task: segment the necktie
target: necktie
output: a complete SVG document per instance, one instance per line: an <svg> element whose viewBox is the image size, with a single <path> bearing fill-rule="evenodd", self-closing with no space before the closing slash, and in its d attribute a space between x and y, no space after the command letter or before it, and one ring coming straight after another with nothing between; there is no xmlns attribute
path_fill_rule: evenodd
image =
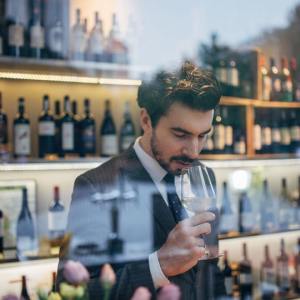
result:
<svg viewBox="0 0 300 300"><path fill-rule="evenodd" d="M167 195L169 207L173 215L176 222L177 223L182 220L188 217L188 216L186 211L182 205L180 200L176 192L175 185L175 178L172 174L168 173L167 174L164 178L165 184L166 182Z"/></svg>

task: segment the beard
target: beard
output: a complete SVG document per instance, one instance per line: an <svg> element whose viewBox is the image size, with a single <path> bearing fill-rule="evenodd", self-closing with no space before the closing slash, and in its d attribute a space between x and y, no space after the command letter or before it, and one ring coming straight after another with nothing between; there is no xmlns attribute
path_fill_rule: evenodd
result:
<svg viewBox="0 0 300 300"><path fill-rule="evenodd" d="M178 169L172 170L171 168L171 164L174 160L175 161L192 164L197 160L189 158L189 157L181 155L182 156L172 156L169 158L164 158L163 151L160 149L159 142L156 135L155 130L153 130L153 133L150 140L150 146L154 157L159 164L164 169L169 173L176 176L176 175L180 175L182 173L182 169Z"/></svg>

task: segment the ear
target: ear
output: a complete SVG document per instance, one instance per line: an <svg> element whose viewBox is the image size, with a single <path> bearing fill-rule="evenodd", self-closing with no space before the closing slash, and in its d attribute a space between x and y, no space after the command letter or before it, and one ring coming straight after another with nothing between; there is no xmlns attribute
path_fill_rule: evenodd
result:
<svg viewBox="0 0 300 300"><path fill-rule="evenodd" d="M148 133L152 130L152 126L151 119L146 109L144 108L143 107L140 111L140 123L142 128L144 132L144 133Z"/></svg>

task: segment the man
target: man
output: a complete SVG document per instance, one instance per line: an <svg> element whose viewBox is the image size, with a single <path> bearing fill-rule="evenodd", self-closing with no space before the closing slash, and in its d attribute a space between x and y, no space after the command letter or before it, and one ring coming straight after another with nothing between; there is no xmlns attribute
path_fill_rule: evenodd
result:
<svg viewBox="0 0 300 300"><path fill-rule="evenodd" d="M224 292L223 280L217 265L217 260L198 262L205 253L203 235L211 233L211 222L215 221L216 216L210 212L199 213L187 218L187 213L181 205L177 194L174 199L169 192L167 182L174 186L177 182L176 177L184 169L188 168L199 159L199 154L204 145L207 135L211 132L214 108L218 105L221 95L219 85L211 73L202 71L190 63L185 63L180 71L175 74L159 73L152 81L143 83L140 87L138 93L138 103L141 109L140 114L140 122L144 133L128 150L95 169L87 172L76 179L69 216L69 229L74 230L72 224L76 223L76 217L73 212L76 203L87 201L92 194L100 190L105 185L111 184L121 169L126 175L135 180L136 184L148 182L157 192L158 196L154 197L153 209L154 221L154 247L156 251L150 255L147 261L129 263L120 267L116 267L118 280L112 295L113 299L129 299L137 287L145 286L152 292L153 297L160 287L170 282L174 283L180 287L183 299L213 299ZM98 276L97 269L90 269L91 279ZM215 179L212 171L207 169L211 180L215 186ZM212 233L216 239L217 232ZM76 231L72 233L76 236Z"/></svg>

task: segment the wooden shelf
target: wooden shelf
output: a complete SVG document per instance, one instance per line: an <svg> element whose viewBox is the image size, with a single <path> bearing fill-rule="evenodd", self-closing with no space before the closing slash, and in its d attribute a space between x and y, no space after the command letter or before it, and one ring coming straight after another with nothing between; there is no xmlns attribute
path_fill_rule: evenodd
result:
<svg viewBox="0 0 300 300"><path fill-rule="evenodd" d="M200 158L202 159L209 160L243 160L248 158L247 155L229 154L201 154Z"/></svg>

